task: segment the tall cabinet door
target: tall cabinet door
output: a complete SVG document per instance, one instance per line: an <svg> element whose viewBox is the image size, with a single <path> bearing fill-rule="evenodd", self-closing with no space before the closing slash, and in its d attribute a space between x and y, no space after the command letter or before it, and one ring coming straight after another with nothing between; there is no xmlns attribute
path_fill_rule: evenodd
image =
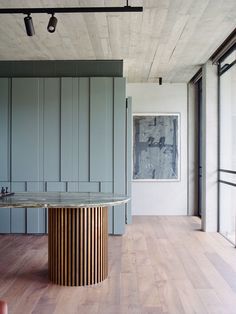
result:
<svg viewBox="0 0 236 314"><path fill-rule="evenodd" d="M12 181L37 181L42 180L42 167L40 155L41 153L41 143L43 134L42 125L42 120L39 118L42 113L42 79L32 78L14 78L12 81Z"/></svg>
<svg viewBox="0 0 236 314"><path fill-rule="evenodd" d="M125 78L91 78L90 81L90 182L100 182L100 192L112 192L118 194L125 194L126 190L126 111L125 88ZM109 208L109 233L114 234L120 234L124 233L125 219L125 205Z"/></svg>
<svg viewBox="0 0 236 314"><path fill-rule="evenodd" d="M11 117L12 121L11 126L11 176L12 182L11 186L12 190L17 192L32 191L38 191L37 182L43 181L43 95L43 79L33 78L13 78L11 91L12 93L12 111ZM37 209L13 208L11 216L11 231L14 233L36 233L40 231L44 232L45 228L38 228L44 219L40 213L45 211L42 209Z"/></svg>
<svg viewBox="0 0 236 314"><path fill-rule="evenodd" d="M90 181L102 181L106 182L113 181L113 110L113 78L91 78L90 81Z"/></svg>
<svg viewBox="0 0 236 314"><path fill-rule="evenodd" d="M114 173L113 171L114 176L113 178L114 182L113 186L114 188L113 192L116 194L125 194L126 190L126 105L125 84L125 80L122 78L115 78L114 81L114 109L113 140L113 153ZM125 205L121 205L113 207L113 234L123 234L125 230Z"/></svg>
<svg viewBox="0 0 236 314"><path fill-rule="evenodd" d="M133 98L129 97L126 100L126 195L130 196L131 198L131 192L132 172L132 99ZM126 223L131 225L132 221L131 204L131 199L126 205Z"/></svg>
<svg viewBox="0 0 236 314"><path fill-rule="evenodd" d="M10 185L10 147L9 143L10 133L10 93L9 95L10 87L10 80L6 78L0 78L0 186L9 187ZM0 233L10 233L11 229L10 224L10 210L7 208L0 208Z"/></svg>

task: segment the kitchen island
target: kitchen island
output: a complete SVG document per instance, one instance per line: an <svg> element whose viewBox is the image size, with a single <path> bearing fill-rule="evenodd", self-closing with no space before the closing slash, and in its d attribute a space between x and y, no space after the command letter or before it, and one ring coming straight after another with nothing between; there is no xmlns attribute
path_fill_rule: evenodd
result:
<svg viewBox="0 0 236 314"><path fill-rule="evenodd" d="M8 196L0 199L0 210L3 208L48 208L48 271L50 281L56 284L68 286L84 286L98 283L107 278L108 274L108 207L122 204L128 202L129 198L125 196L108 193L89 193L57 192L40 192L36 193L24 192Z"/></svg>

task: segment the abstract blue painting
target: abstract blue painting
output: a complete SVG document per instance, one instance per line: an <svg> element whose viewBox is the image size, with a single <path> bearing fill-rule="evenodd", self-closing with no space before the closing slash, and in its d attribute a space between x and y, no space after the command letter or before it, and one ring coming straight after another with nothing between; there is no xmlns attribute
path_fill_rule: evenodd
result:
<svg viewBox="0 0 236 314"><path fill-rule="evenodd" d="M179 114L171 114L141 115L133 115L133 179L138 180L179 180Z"/></svg>

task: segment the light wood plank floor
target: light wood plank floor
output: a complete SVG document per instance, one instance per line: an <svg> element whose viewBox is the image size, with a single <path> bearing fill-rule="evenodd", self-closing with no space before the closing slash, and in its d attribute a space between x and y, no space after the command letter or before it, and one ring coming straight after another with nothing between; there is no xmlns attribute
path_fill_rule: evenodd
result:
<svg viewBox="0 0 236 314"><path fill-rule="evenodd" d="M126 233L123 237L117 236L109 237L109 278L96 286L84 287L62 287L50 284L47 278L47 236L0 236L0 298L5 299L9 304L10 314L52 314L95 313L104 314L139 314L153 313L157 314L194 313L220 313L231 314L236 313L236 249L232 246L221 236L215 233L204 233L200 231L200 220L195 217L170 217L136 216L133 220L133 225L127 226Z"/></svg>

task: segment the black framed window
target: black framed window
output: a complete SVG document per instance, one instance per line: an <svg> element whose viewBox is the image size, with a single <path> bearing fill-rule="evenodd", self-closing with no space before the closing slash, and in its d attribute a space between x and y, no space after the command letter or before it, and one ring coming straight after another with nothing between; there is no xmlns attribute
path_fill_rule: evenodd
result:
<svg viewBox="0 0 236 314"><path fill-rule="evenodd" d="M223 235L235 245L236 243L236 46L234 45L219 61L218 71L219 77L219 232Z"/></svg>

